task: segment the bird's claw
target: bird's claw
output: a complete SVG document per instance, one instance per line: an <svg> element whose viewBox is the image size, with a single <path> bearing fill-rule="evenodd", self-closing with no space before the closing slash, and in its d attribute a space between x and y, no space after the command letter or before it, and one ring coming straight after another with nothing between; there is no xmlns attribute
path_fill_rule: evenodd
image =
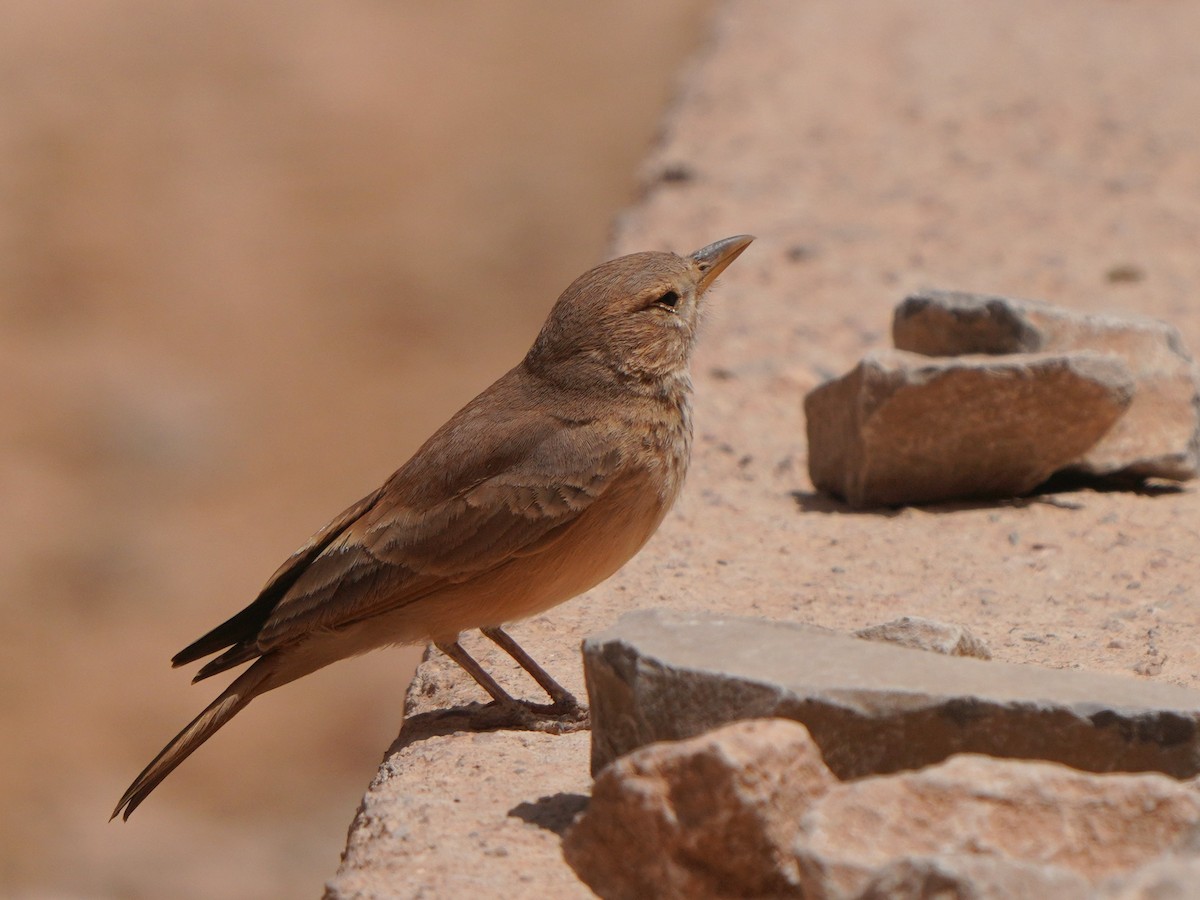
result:
<svg viewBox="0 0 1200 900"><path fill-rule="evenodd" d="M550 704L537 704L525 701L514 700L511 704L495 700L484 707L489 726L554 734L563 734L588 729L590 725L590 710L569 694Z"/></svg>

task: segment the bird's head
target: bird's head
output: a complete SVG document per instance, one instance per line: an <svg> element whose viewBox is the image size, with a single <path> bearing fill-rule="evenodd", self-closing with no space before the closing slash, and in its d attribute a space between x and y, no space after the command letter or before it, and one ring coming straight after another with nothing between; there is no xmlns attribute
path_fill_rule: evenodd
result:
<svg viewBox="0 0 1200 900"><path fill-rule="evenodd" d="M576 382L590 370L614 373L622 380L652 383L686 372L695 341L703 296L721 272L741 254L754 238L743 235L723 239L683 257L669 252L640 252L608 261L579 276L559 297L524 363L535 372L552 377L560 371Z"/></svg>

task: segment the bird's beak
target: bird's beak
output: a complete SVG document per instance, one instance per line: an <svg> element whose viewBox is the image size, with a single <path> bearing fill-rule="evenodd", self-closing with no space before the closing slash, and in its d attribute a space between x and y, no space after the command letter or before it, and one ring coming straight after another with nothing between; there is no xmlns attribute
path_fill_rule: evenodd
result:
<svg viewBox="0 0 1200 900"><path fill-rule="evenodd" d="M700 274L697 284L697 296L703 294L725 268L737 258L755 238L750 235L738 235L714 242L691 254L689 258L696 266Z"/></svg>

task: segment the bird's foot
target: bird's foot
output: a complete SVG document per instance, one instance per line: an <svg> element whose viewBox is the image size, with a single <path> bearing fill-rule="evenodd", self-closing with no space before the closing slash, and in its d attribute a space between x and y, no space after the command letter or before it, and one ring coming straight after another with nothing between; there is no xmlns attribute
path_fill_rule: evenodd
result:
<svg viewBox="0 0 1200 900"><path fill-rule="evenodd" d="M590 728L590 711L588 707L578 702L574 696L564 692L564 696L557 698L552 704L538 704L526 703L522 704L543 724L535 729L558 734L584 730Z"/></svg>
<svg viewBox="0 0 1200 900"><path fill-rule="evenodd" d="M511 703L494 701L483 708L482 715L490 727L532 731L553 734L564 734L588 729L590 725L589 709L568 695L551 704L538 704L516 700Z"/></svg>

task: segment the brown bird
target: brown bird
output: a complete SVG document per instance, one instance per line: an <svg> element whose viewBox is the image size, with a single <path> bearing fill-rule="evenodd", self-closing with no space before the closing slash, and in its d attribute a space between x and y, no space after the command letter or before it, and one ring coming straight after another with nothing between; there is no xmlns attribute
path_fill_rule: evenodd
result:
<svg viewBox="0 0 1200 900"><path fill-rule="evenodd" d="M648 541L675 500L688 467L691 438L689 366L704 292L753 239L735 235L683 257L663 252L637 253L609 261L583 274L562 293L526 358L449 420L381 487L334 518L281 566L250 605L175 655L174 667L218 653L197 672L194 682L253 660L222 694L167 745L126 790L112 815L126 818L171 771L257 696L339 660L385 645L432 642L467 671L502 707L522 716L580 717L581 705L501 629L502 624L534 615L580 594L612 575ZM458 643L459 632L477 628L512 656L550 696L550 705L522 704L504 691Z"/></svg>

